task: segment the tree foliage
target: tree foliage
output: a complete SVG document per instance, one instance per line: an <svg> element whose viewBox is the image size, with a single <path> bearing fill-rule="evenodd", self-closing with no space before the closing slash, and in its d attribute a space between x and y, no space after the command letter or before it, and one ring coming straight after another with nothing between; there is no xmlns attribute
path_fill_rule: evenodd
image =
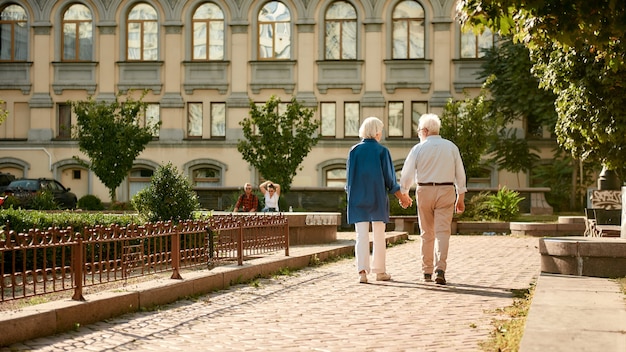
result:
<svg viewBox="0 0 626 352"><path fill-rule="evenodd" d="M621 0L554 0L460 0L459 7L462 13L460 17L466 26L473 26L477 31L486 26L501 34L511 33L528 48L536 63L532 71L540 78L541 86L552 90L556 96L556 107L558 118L556 131L559 144L566 148L576 158L583 160L598 160L610 170L615 170L620 167L626 155L626 44L623 37L626 32L626 3Z"/></svg>
<svg viewBox="0 0 626 352"><path fill-rule="evenodd" d="M90 160L89 164L83 162L78 156L74 156L75 160L93 171L108 189L112 202L116 201L115 191L130 171L136 158L153 138L153 133L161 125L141 127L139 121L141 114L145 113L146 105L142 100L146 92L137 100L133 99L129 93L124 101L120 101L118 93L114 102L96 101L91 97L83 101L75 101L71 102L73 110L77 117L77 122L74 132L75 137L78 141L79 150L87 155Z"/></svg>
<svg viewBox="0 0 626 352"><path fill-rule="evenodd" d="M237 149L242 155L243 159L250 163L265 179L269 179L280 184L282 192L288 192L293 179L297 172L303 160L317 143L320 137L316 135L319 128L319 121L313 119L314 110L303 107L294 97L289 104L283 104L277 97L273 96L262 106L258 106L254 102L250 103L249 116L240 122L245 139L238 142Z"/></svg>
<svg viewBox="0 0 626 352"><path fill-rule="evenodd" d="M151 222L172 220L178 222L194 218L192 213L200 208L200 204L197 195L187 177L181 174L176 167L169 163L158 168L152 178L150 185L139 192L133 197L132 202L134 207L142 217Z"/></svg>
<svg viewBox="0 0 626 352"><path fill-rule="evenodd" d="M483 88L488 90L493 101L490 106L494 113L502 117L504 124L510 123L519 120L525 120L528 126L539 126L544 125L553 130L557 119L555 104L556 97L550 90L542 89L538 78L532 74L533 62L530 57L530 51L523 45L515 42L509 38L502 38L497 45L485 52L484 62L481 68L480 77L486 79Z"/></svg>
<svg viewBox="0 0 626 352"><path fill-rule="evenodd" d="M490 107L491 101L486 100L485 95L481 94L475 98L467 98L461 101L457 101L449 100L444 108L441 119L442 123L440 134L445 138L454 142L459 148L466 171L467 178L478 176L482 166L481 157L487 150L497 136L497 128L499 124Z"/></svg>

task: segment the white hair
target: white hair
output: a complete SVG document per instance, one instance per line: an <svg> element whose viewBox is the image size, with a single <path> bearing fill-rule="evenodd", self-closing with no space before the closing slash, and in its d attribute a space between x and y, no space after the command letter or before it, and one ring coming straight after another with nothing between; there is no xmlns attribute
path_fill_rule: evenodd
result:
<svg viewBox="0 0 626 352"><path fill-rule="evenodd" d="M382 133L383 127L383 122L379 118L371 116L365 119L361 125L359 129L359 137L363 139L370 139L375 137L377 133Z"/></svg>

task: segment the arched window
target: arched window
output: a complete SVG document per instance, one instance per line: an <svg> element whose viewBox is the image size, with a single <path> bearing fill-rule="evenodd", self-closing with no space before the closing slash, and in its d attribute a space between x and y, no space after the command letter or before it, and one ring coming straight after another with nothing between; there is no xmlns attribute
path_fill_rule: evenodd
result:
<svg viewBox="0 0 626 352"><path fill-rule="evenodd" d="M222 11L216 4L210 3L204 3L195 10L192 20L193 25L192 48L193 46L192 60L224 60L224 15Z"/></svg>
<svg viewBox="0 0 626 352"><path fill-rule="evenodd" d="M394 9L392 16L393 27L392 31L393 39L393 59L423 59L425 54L424 43L425 43L424 26L425 17L423 7L417 2L413 0L407 0L399 3Z"/></svg>
<svg viewBox="0 0 626 352"><path fill-rule="evenodd" d="M325 60L353 60L357 59L357 14L355 8L349 3L345 1L336 1L330 5L325 14Z"/></svg>
<svg viewBox="0 0 626 352"><path fill-rule="evenodd" d="M192 182L194 187L204 187L221 186L222 180L221 170L217 168L213 167L202 167L204 168L193 169L192 174L193 179Z"/></svg>
<svg viewBox="0 0 626 352"><path fill-rule="evenodd" d="M282 2L272 1L263 6L258 15L258 59L290 59L291 43L291 22L290 11Z"/></svg>
<svg viewBox="0 0 626 352"><path fill-rule="evenodd" d="M344 165L336 167L325 169L325 187L344 187L346 184L346 179L347 175L346 173L346 169Z"/></svg>
<svg viewBox="0 0 626 352"><path fill-rule="evenodd" d="M137 193L150 185L151 179L154 173L154 170L143 167L136 167L131 170L128 178L129 186L129 199L132 199Z"/></svg>
<svg viewBox="0 0 626 352"><path fill-rule="evenodd" d="M0 61L26 61L27 59L29 31L28 30L28 17L26 12L23 7L15 4L11 4L3 8L0 14Z"/></svg>
<svg viewBox="0 0 626 352"><path fill-rule="evenodd" d="M158 19L156 10L150 5L145 3L140 3L132 7L128 15L127 24L127 60L132 61L156 61L158 58L158 41L159 43Z"/></svg>
<svg viewBox="0 0 626 352"><path fill-rule="evenodd" d="M63 48L62 53L62 61L92 61L93 57L93 34L92 15L90 9L86 6L82 4L73 4L67 9L63 15L62 24L63 31L62 44Z"/></svg>

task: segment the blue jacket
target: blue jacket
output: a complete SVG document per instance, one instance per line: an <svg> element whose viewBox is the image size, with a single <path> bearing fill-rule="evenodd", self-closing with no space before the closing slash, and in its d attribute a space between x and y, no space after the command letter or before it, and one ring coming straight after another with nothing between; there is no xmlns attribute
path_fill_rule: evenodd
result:
<svg viewBox="0 0 626 352"><path fill-rule="evenodd" d="M381 221L389 223L389 202L388 193L394 194L401 188L397 181L389 150L374 139L364 139L350 149L346 165L347 177L346 183L347 201L347 220L350 225L359 222Z"/></svg>

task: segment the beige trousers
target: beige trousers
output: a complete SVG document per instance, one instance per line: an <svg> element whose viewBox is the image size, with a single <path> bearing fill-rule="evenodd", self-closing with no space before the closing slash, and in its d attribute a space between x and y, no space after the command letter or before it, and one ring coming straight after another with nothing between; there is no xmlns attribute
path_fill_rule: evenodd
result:
<svg viewBox="0 0 626 352"><path fill-rule="evenodd" d="M386 273L386 251L385 228L386 227L384 222L372 222L373 238L373 248L372 255L373 259L370 267L369 222L357 222L355 225L357 236L355 246L355 253L357 268L357 273L364 270L368 273Z"/></svg>
<svg viewBox="0 0 626 352"><path fill-rule="evenodd" d="M416 190L416 195L418 207L418 220L420 229L421 243L421 251L422 269L423 273L431 274L439 270L445 271L447 266L447 258L451 233L451 224L453 216L456 198L455 186L418 186Z"/></svg>

